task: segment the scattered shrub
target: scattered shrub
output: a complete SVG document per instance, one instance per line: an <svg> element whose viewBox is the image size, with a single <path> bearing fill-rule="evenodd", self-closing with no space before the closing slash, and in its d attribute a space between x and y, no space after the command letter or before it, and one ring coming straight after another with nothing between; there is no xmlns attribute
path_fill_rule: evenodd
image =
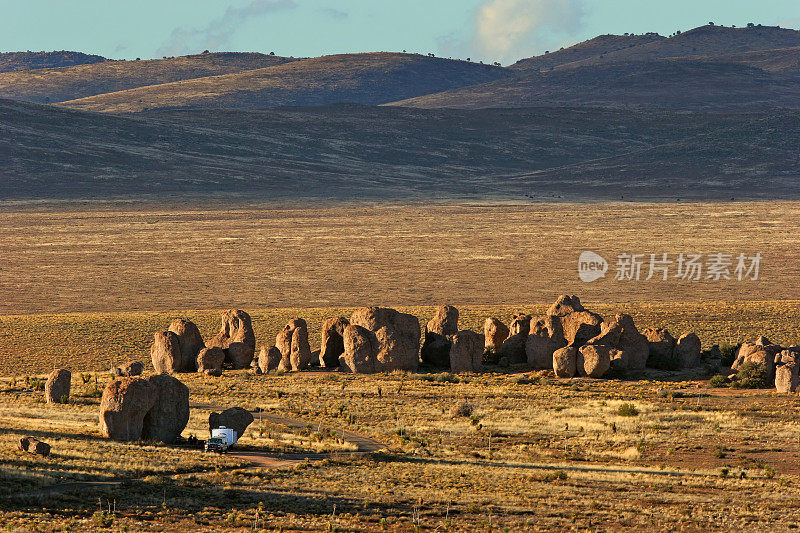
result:
<svg viewBox="0 0 800 533"><path fill-rule="evenodd" d="M453 406L450 410L450 415L452 418L465 417L470 417L474 410L474 406L468 402L463 401Z"/></svg>
<svg viewBox="0 0 800 533"><path fill-rule="evenodd" d="M728 343L720 345L721 359L720 361L722 366L729 367L732 365L735 360L739 350L741 347L741 343L737 344L726 344Z"/></svg>
<svg viewBox="0 0 800 533"><path fill-rule="evenodd" d="M721 388L728 387L730 383L730 379L726 376L722 375L715 375L708 381L708 386L712 388Z"/></svg>
<svg viewBox="0 0 800 533"><path fill-rule="evenodd" d="M764 388L768 388L772 385L769 382L769 369L765 366L756 364L748 361L739 368L731 386L735 388L751 389Z"/></svg>
<svg viewBox="0 0 800 533"><path fill-rule="evenodd" d="M631 403L623 403L618 406L617 414L620 416L629 417L638 416L639 412L635 405Z"/></svg>

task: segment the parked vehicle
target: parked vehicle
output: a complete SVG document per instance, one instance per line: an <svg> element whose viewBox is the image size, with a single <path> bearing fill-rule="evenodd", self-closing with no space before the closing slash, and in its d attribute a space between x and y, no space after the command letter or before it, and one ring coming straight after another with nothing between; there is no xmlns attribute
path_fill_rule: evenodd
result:
<svg viewBox="0 0 800 533"><path fill-rule="evenodd" d="M234 429L223 427L211 429L211 437L205 442L204 450L208 452L225 453L235 444L238 439L238 435Z"/></svg>

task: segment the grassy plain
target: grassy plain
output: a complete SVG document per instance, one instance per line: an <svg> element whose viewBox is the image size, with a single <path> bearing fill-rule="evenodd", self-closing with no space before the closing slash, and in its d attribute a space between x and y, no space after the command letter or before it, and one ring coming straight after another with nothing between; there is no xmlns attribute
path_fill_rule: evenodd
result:
<svg viewBox="0 0 800 533"><path fill-rule="evenodd" d="M219 529L283 531L488 531L589 528L723 530L790 528L800 524L789 510L800 504L798 397L763 391L715 391L692 382L557 380L532 374L359 376L315 373L257 376L241 371L215 379L200 375L180 375L192 392L192 418L186 432L204 437L209 404L242 405L309 421L308 428L293 429L255 422L240 441L248 451L332 451L330 458L278 470L246 465L239 459L202 456L198 452L143 443L121 444L100 439L96 425L97 398L79 398L69 405L46 406L36 394L0 393L0 475L3 479L1 523L14 530L88 530L106 523L112 531ZM385 442L387 450L370 454L349 454L334 435L341 428ZM30 433L53 444L54 454L45 460L13 450L16 437ZM36 491L74 481L120 480L118 488L85 487L54 494ZM471 416L453 416L453 407L466 401L472 409ZM334 429L334 434L317 435L318 423ZM635 412L619 409L622 403L633 403ZM77 393L86 387L76 379Z"/></svg>
<svg viewBox="0 0 800 533"><path fill-rule="evenodd" d="M631 313L639 326L667 327L675 334L696 330L704 344L736 342L764 334L783 344L800 343L796 219L800 204L780 204L442 205L433 210L410 206L214 209L128 209L123 206L44 207L0 213L4 249L0 298L0 525L11 530L210 531L509 531L587 529L775 530L800 527L791 510L800 505L800 425L798 395L710 388L695 376L671 377L659 372L639 381L564 379L518 369L481 375L405 374L362 376L318 372L257 376L238 370L218 378L189 374L179 376L191 391L192 416L184 434L206 438L208 412L233 405L308 422L296 428L261 420L249 427L240 444L248 452L268 454L328 454L326 459L274 470L236 457L206 456L192 450L145 443L119 444L99 437L97 388L105 386L110 365L136 358L147 363L151 334L181 315L195 320L205 338L217 332L220 308L239 307L251 312L258 344L270 343L289 317L307 318L314 348L325 317L350 314L357 305L392 305L428 320L435 304L448 302L460 307L462 328L479 329L486 315L508 320L513 312L540 313L560 293L579 293L588 308L602 314ZM584 248L602 253L761 252L766 257L761 281L755 282L576 282L576 259ZM49 405L24 386L26 376L42 375L56 366L73 369L73 399L67 405ZM29 433L53 445L53 455L44 459L15 450L16 439ZM353 432L387 444L383 452L356 454L338 431ZM120 486L67 485L87 481L119 481ZM93 374L86 384L79 373Z"/></svg>

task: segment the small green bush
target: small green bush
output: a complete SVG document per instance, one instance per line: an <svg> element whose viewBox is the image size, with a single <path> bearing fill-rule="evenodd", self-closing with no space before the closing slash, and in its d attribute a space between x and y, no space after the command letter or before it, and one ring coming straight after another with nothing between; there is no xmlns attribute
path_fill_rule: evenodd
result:
<svg viewBox="0 0 800 533"><path fill-rule="evenodd" d="M738 353L738 352L741 347L741 343L737 344L724 344L720 346L721 358L721 365L726 367L730 367L734 362Z"/></svg>
<svg viewBox="0 0 800 533"><path fill-rule="evenodd" d="M618 415L628 417L638 416L639 412L635 405L631 403L623 403L619 405L617 412Z"/></svg>
<svg viewBox="0 0 800 533"><path fill-rule="evenodd" d="M721 375L715 375L708 381L708 386L712 388L724 388L729 386L730 381L727 376Z"/></svg>
<svg viewBox="0 0 800 533"><path fill-rule="evenodd" d="M769 370L766 366L757 364L750 362L746 362L739 368L731 386L735 388L749 389L766 388L771 387L769 376Z"/></svg>

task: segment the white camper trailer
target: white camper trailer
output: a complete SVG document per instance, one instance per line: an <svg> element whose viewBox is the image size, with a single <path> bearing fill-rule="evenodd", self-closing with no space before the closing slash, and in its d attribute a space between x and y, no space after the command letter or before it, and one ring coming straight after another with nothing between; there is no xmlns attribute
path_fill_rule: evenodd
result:
<svg viewBox="0 0 800 533"><path fill-rule="evenodd" d="M237 442L238 438L237 432L232 429L222 426L222 427L211 429L211 437L206 441L205 448L206 452L212 451L220 453L225 453Z"/></svg>

